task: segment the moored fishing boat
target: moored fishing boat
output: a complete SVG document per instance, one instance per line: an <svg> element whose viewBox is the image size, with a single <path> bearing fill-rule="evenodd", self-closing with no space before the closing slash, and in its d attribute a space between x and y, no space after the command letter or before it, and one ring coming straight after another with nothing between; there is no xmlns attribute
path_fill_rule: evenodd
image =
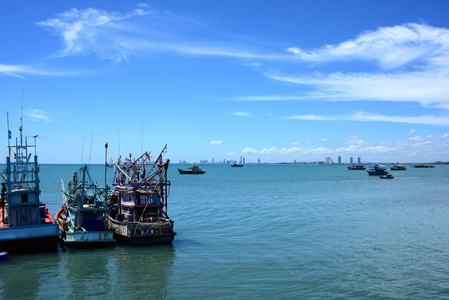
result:
<svg viewBox="0 0 449 300"><path fill-rule="evenodd" d="M62 180L63 207L57 212L55 219L63 233L62 240L66 244L76 248L83 248L109 246L113 245L117 242L113 237L113 232L108 231L107 218L109 212L107 195L108 187L100 188L92 179L88 171L88 167L84 166L74 173L73 172L72 178L65 189L64 181Z"/></svg>
<svg viewBox="0 0 449 300"><path fill-rule="evenodd" d="M23 126L21 117L20 136L16 137L15 146L10 145L11 132L8 128L8 148L9 154L6 159L6 169L2 177L2 183L0 217L0 249L10 252L30 252L53 249L57 248L60 233L58 225L53 222L53 219L46 205L40 201L40 196L41 192L39 184L39 167L37 159L35 136L34 137L34 144L28 144L28 138L23 136L22 130ZM14 156L10 157L13 149Z"/></svg>
<svg viewBox="0 0 449 300"><path fill-rule="evenodd" d="M167 214L167 199L169 192L170 183L167 179L167 171L169 164L169 159L163 164L162 154L166 149L166 145L153 164L150 161L149 153L145 153L137 159L132 161L131 157L122 162L120 158L117 162L112 161L115 169L114 183L115 187L114 193L110 199L110 213L108 219L109 227L118 241L136 245L164 243L171 243L176 235L173 229L174 223Z"/></svg>

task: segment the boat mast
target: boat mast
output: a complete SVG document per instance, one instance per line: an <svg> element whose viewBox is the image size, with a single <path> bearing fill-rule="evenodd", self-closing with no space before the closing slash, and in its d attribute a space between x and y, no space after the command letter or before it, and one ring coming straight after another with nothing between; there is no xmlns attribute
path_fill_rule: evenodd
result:
<svg viewBox="0 0 449 300"><path fill-rule="evenodd" d="M105 194L106 200L107 198L107 187L106 189L107 181L107 171L108 167L107 158L108 142L106 142L105 147L105 189L106 193Z"/></svg>

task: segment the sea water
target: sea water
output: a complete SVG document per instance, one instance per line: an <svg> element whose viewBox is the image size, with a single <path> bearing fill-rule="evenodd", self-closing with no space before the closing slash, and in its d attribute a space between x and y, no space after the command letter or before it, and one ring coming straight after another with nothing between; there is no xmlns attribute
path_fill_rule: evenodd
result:
<svg viewBox="0 0 449 300"><path fill-rule="evenodd" d="M169 167L170 193L167 212L175 222L176 237L172 245L140 246L119 246L107 248L78 250L62 247L52 252L32 254L11 254L6 261L0 263L0 299L27 299L36 298L79 299L103 297L125 299L143 298L148 299L290 299L311 298L434 299L449 298L449 166L438 165L433 169L416 169L409 166L406 171L391 171L395 178L391 180L382 180L363 171L350 171L342 165L246 165L242 168L232 168L228 165L204 165L208 173L201 175L180 175L175 168L186 169L187 165L173 165ZM54 215L62 203L60 179L68 181L79 166L73 165L41 165L41 197ZM104 166L93 165L90 172L100 185L104 185ZM108 169L107 182L111 184L113 171Z"/></svg>

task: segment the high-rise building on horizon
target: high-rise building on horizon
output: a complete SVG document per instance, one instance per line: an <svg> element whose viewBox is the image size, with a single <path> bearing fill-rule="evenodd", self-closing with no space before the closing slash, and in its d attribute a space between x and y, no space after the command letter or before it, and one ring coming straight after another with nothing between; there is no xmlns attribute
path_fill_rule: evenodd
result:
<svg viewBox="0 0 449 300"><path fill-rule="evenodd" d="M360 164L361 164L361 158L359 156L357 159L357 163Z"/></svg>
<svg viewBox="0 0 449 300"><path fill-rule="evenodd" d="M353 164L353 157L350 157L350 164Z"/></svg>
<svg viewBox="0 0 449 300"><path fill-rule="evenodd" d="M338 164L341 164L341 156L338 156Z"/></svg>

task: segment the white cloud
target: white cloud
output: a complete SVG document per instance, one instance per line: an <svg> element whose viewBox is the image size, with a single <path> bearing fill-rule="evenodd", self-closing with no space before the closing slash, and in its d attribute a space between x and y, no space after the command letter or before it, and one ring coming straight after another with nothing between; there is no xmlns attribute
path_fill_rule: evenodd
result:
<svg viewBox="0 0 449 300"><path fill-rule="evenodd" d="M334 148L322 147L311 147L307 148L294 146L289 148L268 147L260 149L256 149L251 147L246 147L241 151L241 155L255 159L265 157L264 160L270 160L274 162L294 160L311 161L323 160L327 156L335 156L339 155L347 158L361 156L363 161L380 162L400 161L404 162L425 161L432 162L449 156L449 132L441 135L416 136L403 140L375 143L371 143L355 136L349 137L343 137L346 146Z"/></svg>
<svg viewBox="0 0 449 300"><path fill-rule="evenodd" d="M229 152L228 155L231 156L235 154L236 152L234 150L233 152Z"/></svg>
<svg viewBox="0 0 449 300"><path fill-rule="evenodd" d="M41 110L37 109L29 109L24 112L25 115L29 117L33 120L37 121L41 121L52 122L51 118L45 115L45 112Z"/></svg>
<svg viewBox="0 0 449 300"><path fill-rule="evenodd" d="M411 135L415 133L417 131L415 129L411 129L408 134L409 135Z"/></svg>
<svg viewBox="0 0 449 300"><path fill-rule="evenodd" d="M211 145L218 145L222 144L222 141L220 140L214 140L208 143Z"/></svg>
<svg viewBox="0 0 449 300"><path fill-rule="evenodd" d="M291 119L311 121L350 121L373 122L391 122L400 123L419 124L432 125L449 126L449 116L435 116L431 115L421 116L389 116L371 113L363 112L354 112L354 113L346 115L322 116L324 115L302 115L290 116L283 119Z"/></svg>
<svg viewBox="0 0 449 300"><path fill-rule="evenodd" d="M449 30L442 28L438 28L422 24L408 23L410 24L388 27L381 27L374 31L368 31L359 35L356 39L345 41L337 45L327 45L318 50L309 52L293 47L286 50L303 60L318 61L324 61L350 59L372 60L378 62L384 69L391 69L403 66L412 62L428 65L449 66L447 59L449 48Z"/></svg>
<svg viewBox="0 0 449 300"><path fill-rule="evenodd" d="M263 74L267 77L279 82L315 88L311 92L295 95L254 95L237 97L233 99L244 101L311 101L315 100L326 101L380 101L415 102L425 107L439 108L449 110L449 30L445 28L438 28L426 25L410 23L404 25L378 28L377 30L363 33L355 39L345 41L337 45L327 45L318 50L306 51L292 46L286 50L303 62L314 62L307 72L298 70L301 75L283 72L280 68L271 68ZM349 73L335 72L327 73L320 63L330 63L339 62L349 66L354 70L359 66L352 63L359 60L365 61L379 65L381 70L370 72L353 71ZM314 119L319 116L309 116Z"/></svg>

